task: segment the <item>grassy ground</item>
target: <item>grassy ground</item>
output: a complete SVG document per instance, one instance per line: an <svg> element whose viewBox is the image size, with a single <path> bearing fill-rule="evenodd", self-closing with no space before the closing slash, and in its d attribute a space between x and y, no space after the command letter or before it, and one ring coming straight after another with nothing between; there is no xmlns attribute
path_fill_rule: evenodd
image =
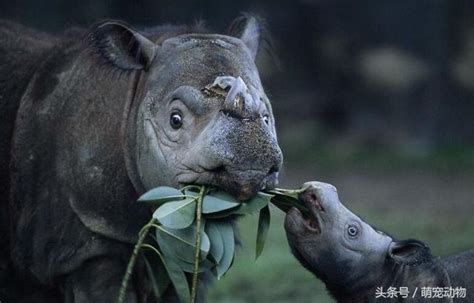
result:
<svg viewBox="0 0 474 303"><path fill-rule="evenodd" d="M474 172L471 165L459 165L454 169L442 169L427 162L422 165L401 165L392 166L376 165L370 168L359 165L348 165L342 162L332 168L323 168L313 165L301 167L290 165L284 173L282 187L294 188L306 180L316 179L332 183L338 187L341 199L346 206L373 225L392 234L398 238L417 238L429 244L436 255L443 256L469 249L474 248L474 222L472 218L474 214ZM301 267L290 253L283 227L284 215L277 209L273 209L270 232L265 249L259 260L254 260L255 239L257 216L244 218L239 224L243 243L242 248L237 254L235 262L229 273L211 288L209 302L227 302L231 303L244 302L333 302L326 292L322 283ZM444 163L442 156L437 163ZM472 163L469 157L467 163Z"/></svg>

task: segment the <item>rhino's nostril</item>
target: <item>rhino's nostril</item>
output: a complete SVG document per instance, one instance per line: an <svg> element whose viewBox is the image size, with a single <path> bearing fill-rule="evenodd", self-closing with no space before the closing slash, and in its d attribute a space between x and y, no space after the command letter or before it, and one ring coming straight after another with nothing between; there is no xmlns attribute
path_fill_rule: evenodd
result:
<svg viewBox="0 0 474 303"><path fill-rule="evenodd" d="M309 196L309 202L318 210L323 212L325 211L322 205L321 204L320 200L318 198L315 193L311 193Z"/></svg>
<svg viewBox="0 0 474 303"><path fill-rule="evenodd" d="M279 165L275 165L271 167L268 173L268 175L275 173L279 171Z"/></svg>
<svg viewBox="0 0 474 303"><path fill-rule="evenodd" d="M217 167L210 170L210 172L217 174L221 174L227 171L226 170L226 169L224 165L221 165Z"/></svg>
<svg viewBox="0 0 474 303"><path fill-rule="evenodd" d="M239 119L243 119L243 114L237 111L232 109L232 110L225 109L221 111L225 116L235 118L241 120Z"/></svg>

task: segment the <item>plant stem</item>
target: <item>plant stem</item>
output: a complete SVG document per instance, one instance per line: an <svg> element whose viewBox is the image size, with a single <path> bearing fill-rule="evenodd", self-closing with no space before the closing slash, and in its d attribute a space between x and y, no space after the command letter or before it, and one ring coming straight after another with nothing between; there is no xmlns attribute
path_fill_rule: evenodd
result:
<svg viewBox="0 0 474 303"><path fill-rule="evenodd" d="M202 208L202 204L203 198L206 192L205 186L202 186L200 189L199 195L197 199L196 212L196 245L195 256L194 269L192 281L191 303L195 303L197 295L197 288L199 265L200 250L201 240L201 234Z"/></svg>
<svg viewBox="0 0 474 303"><path fill-rule="evenodd" d="M153 226L156 220L156 219L152 218L140 231L138 240L135 246L126 269L126 271L122 281L117 303L123 303L126 298L128 285L133 272L134 267L136 263L137 258L143 243L149 231Z"/></svg>

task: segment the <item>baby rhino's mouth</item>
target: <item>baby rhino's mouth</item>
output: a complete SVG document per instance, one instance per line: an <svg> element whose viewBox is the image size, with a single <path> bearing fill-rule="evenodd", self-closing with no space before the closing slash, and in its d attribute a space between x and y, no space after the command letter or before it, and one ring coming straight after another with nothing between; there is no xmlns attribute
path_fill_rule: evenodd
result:
<svg viewBox="0 0 474 303"><path fill-rule="evenodd" d="M321 233L321 227L318 218L311 215L309 217L305 218L304 217L303 223L307 229L314 233L319 234Z"/></svg>
<svg viewBox="0 0 474 303"><path fill-rule="evenodd" d="M325 210L321 204L317 196L312 192L308 194L303 194L299 197L309 209L309 212L302 214L303 218L303 223L308 230L314 233L318 234L322 234L321 213L325 213Z"/></svg>
<svg viewBox="0 0 474 303"><path fill-rule="evenodd" d="M302 203L309 211L303 211L295 207L292 208L288 211L286 220L285 221L285 229L289 232L294 236L300 236L309 233L313 235L319 235L322 233L323 225L322 215L325 211L318 198L313 194L306 194L304 193L299 196L299 199Z"/></svg>

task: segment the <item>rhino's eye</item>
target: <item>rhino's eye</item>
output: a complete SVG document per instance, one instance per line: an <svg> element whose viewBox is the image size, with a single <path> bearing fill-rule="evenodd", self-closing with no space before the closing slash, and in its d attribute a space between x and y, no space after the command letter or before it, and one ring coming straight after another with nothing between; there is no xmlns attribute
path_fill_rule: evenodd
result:
<svg viewBox="0 0 474 303"><path fill-rule="evenodd" d="M265 124L268 125L269 123L269 116L266 114L262 116L262 118Z"/></svg>
<svg viewBox="0 0 474 303"><path fill-rule="evenodd" d="M182 117L180 113L178 112L173 112L170 117L170 124L173 129L178 129L182 126L183 122L182 121Z"/></svg>
<svg viewBox="0 0 474 303"><path fill-rule="evenodd" d="M349 225L347 229L347 234L351 237L356 237L358 235L359 231L358 227L354 225Z"/></svg>

